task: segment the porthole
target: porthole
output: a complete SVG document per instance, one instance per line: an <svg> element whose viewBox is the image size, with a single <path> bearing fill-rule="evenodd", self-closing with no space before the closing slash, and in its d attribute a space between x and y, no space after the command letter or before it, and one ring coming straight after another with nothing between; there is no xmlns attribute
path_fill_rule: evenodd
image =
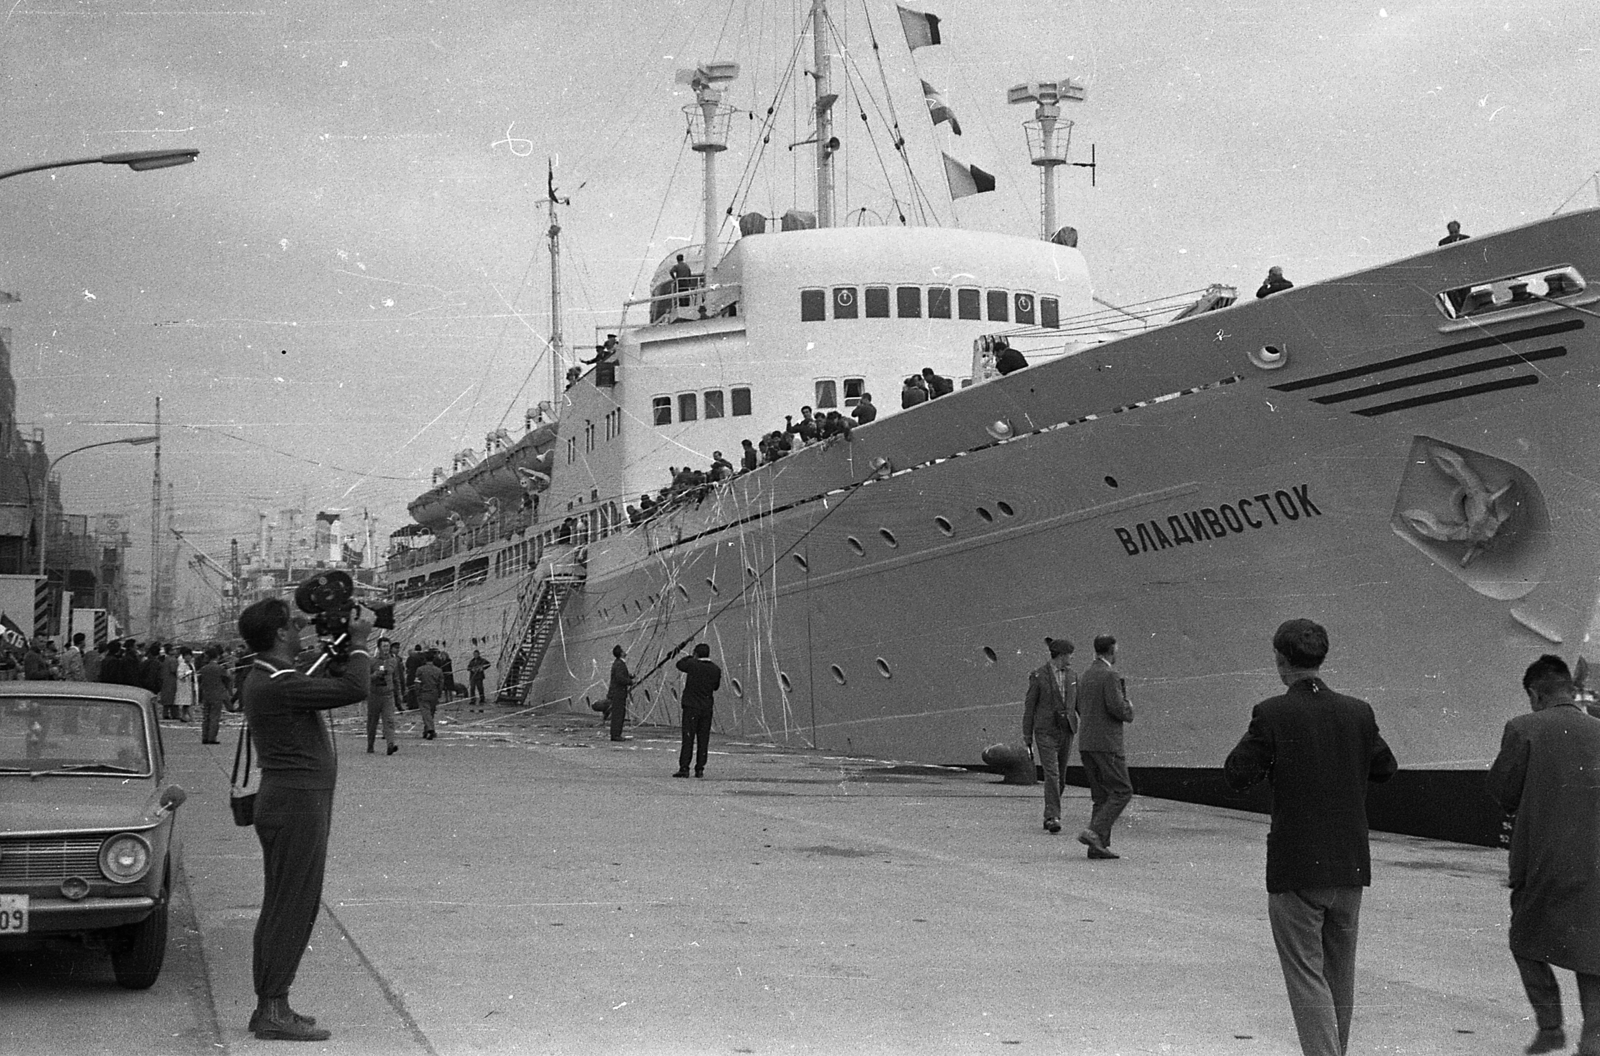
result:
<svg viewBox="0 0 1600 1056"><path fill-rule="evenodd" d="M751 566L747 566L745 571L749 578L757 578L757 571Z"/></svg>
<svg viewBox="0 0 1600 1056"><path fill-rule="evenodd" d="M846 678L841 666L834 664L830 666L830 671L835 681L840 685L846 685Z"/></svg>
<svg viewBox="0 0 1600 1056"><path fill-rule="evenodd" d="M977 510L978 515L986 522L993 522L994 518L992 513L986 508L982 507L978 507Z"/></svg>
<svg viewBox="0 0 1600 1056"><path fill-rule="evenodd" d="M585 695L583 701L585 710L592 710L592 703L590 695Z"/></svg>
<svg viewBox="0 0 1600 1056"><path fill-rule="evenodd" d="M674 699L679 699L679 688L675 687L671 687L671 692Z"/></svg>
<svg viewBox="0 0 1600 1056"><path fill-rule="evenodd" d="M652 703L652 694L651 690L647 688L643 691L645 699L647 703Z"/></svg>
<svg viewBox="0 0 1600 1056"><path fill-rule="evenodd" d="M686 588L680 583L677 588L684 600L692 600L690 595Z"/></svg>
<svg viewBox="0 0 1600 1056"><path fill-rule="evenodd" d="M1001 513L1008 517L1014 516L1016 511L1007 503L1003 501L997 501L997 507Z"/></svg>
<svg viewBox="0 0 1600 1056"><path fill-rule="evenodd" d="M891 548L898 548L898 541L894 534L889 529L880 529L879 533L884 542Z"/></svg>
<svg viewBox="0 0 1600 1056"><path fill-rule="evenodd" d="M1280 369L1288 363L1288 354L1283 348L1273 345L1266 345L1259 350L1248 354L1252 364L1263 370L1275 370Z"/></svg>
<svg viewBox="0 0 1600 1056"><path fill-rule="evenodd" d="M991 647L985 646L982 651L987 660L991 663L996 663L998 658L996 653Z"/></svg>
<svg viewBox="0 0 1600 1056"><path fill-rule="evenodd" d="M742 698L744 694L742 684L738 678L731 678L730 681L731 686L735 695Z"/></svg>
<svg viewBox="0 0 1600 1056"><path fill-rule="evenodd" d="M882 656L875 659L876 667L880 675L885 678L892 678L892 671L886 660Z"/></svg>
<svg viewBox="0 0 1600 1056"><path fill-rule="evenodd" d="M1116 479L1112 476L1109 475L1104 478L1104 482L1111 488L1118 488L1119 485Z"/></svg>
<svg viewBox="0 0 1600 1056"><path fill-rule="evenodd" d="M860 540L853 536L849 536L846 541L851 550L858 556L864 556L864 547Z"/></svg>
<svg viewBox="0 0 1600 1056"><path fill-rule="evenodd" d="M808 571L809 567L807 560L803 555L797 553L793 555L793 560L800 569Z"/></svg>
<svg viewBox="0 0 1600 1056"><path fill-rule="evenodd" d="M712 592L714 594L721 594L715 583L711 578L707 578L705 581L708 587Z"/></svg>
<svg viewBox="0 0 1600 1056"><path fill-rule="evenodd" d="M950 521L942 516L935 516L935 522L942 534L949 536L953 536L953 527Z"/></svg>
<svg viewBox="0 0 1600 1056"><path fill-rule="evenodd" d="M786 673L780 672L779 675L780 684L785 692L792 692L792 685L790 680Z"/></svg>

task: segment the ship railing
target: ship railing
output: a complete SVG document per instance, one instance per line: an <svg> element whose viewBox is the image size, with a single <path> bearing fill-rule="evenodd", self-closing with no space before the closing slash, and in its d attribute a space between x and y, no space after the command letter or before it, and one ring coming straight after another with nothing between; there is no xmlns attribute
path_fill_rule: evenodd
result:
<svg viewBox="0 0 1600 1056"><path fill-rule="evenodd" d="M555 634L555 626L567 596L581 585L586 575L581 564L560 563L549 566L548 571L526 585L519 599L517 616L506 634L497 663L499 686L497 702L522 705Z"/></svg>
<svg viewBox="0 0 1600 1056"><path fill-rule="evenodd" d="M699 275L669 281L657 287L657 292L648 297L627 300L623 302L623 318L620 325L626 329L657 323L689 321L737 314L737 306L742 298L742 283L705 284ZM648 323L628 323L627 315L629 308L650 305Z"/></svg>

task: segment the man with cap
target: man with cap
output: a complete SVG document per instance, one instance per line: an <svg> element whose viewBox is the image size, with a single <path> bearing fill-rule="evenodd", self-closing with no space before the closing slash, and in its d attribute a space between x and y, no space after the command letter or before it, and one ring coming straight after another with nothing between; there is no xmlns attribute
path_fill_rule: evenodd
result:
<svg viewBox="0 0 1600 1056"><path fill-rule="evenodd" d="M1040 764L1044 772L1045 800L1043 827L1054 835L1061 830L1061 793L1072 741L1078 725L1076 676L1070 668L1070 656L1074 648L1068 639L1046 637L1046 643L1051 656L1048 662L1030 673L1023 718L1023 744L1029 748L1037 741Z"/></svg>
<svg viewBox="0 0 1600 1056"><path fill-rule="evenodd" d="M710 659L710 646L704 642L695 646L692 656L679 659L675 666L687 676L682 692L682 743L678 768L673 777L688 778L691 759L695 762L694 776L703 779L713 718L714 691L720 687L722 669Z"/></svg>

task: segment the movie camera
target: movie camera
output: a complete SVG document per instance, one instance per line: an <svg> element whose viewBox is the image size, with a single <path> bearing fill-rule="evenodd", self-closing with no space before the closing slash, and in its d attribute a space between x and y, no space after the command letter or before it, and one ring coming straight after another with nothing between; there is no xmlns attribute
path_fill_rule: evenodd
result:
<svg viewBox="0 0 1600 1056"><path fill-rule="evenodd" d="M350 575L340 569L321 572L298 585L294 595L295 607L308 614L326 653L335 660L344 659L348 651L349 622L362 608L354 599L355 585ZM375 629L386 630L395 628L393 604L369 606L373 614Z"/></svg>

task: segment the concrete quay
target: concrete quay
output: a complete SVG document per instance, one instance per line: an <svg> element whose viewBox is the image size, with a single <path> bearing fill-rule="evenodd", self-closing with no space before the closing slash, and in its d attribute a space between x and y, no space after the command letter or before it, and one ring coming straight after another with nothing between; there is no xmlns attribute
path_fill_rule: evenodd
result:
<svg viewBox="0 0 1600 1056"><path fill-rule="evenodd" d="M705 780L675 780L676 730L640 727L613 745L595 718L476 712L449 706L434 742L403 721L400 753L367 755L356 717L339 720L340 783L323 912L291 1000L334 1032L333 1040L294 1049L337 1054L599 1054L816 1053L1286 1054L1299 1052L1264 911L1265 817L1137 797L1116 830L1121 861L1090 862L1072 836L1089 812L1086 792L1070 788L1063 834L1041 830L1042 789L1002 785L991 775L785 750L715 738ZM1519 1053L1533 1029L1505 942L1504 851L1375 834L1373 883L1364 904L1352 1054ZM201 747L195 727L166 727L175 777L186 786L184 872L205 959L219 1053L282 1051L244 1031L251 1007L251 935L260 896L260 852L252 830L233 826L226 803L234 730L225 726L222 745ZM1563 974L1571 1026L1579 1023L1570 974Z"/></svg>

